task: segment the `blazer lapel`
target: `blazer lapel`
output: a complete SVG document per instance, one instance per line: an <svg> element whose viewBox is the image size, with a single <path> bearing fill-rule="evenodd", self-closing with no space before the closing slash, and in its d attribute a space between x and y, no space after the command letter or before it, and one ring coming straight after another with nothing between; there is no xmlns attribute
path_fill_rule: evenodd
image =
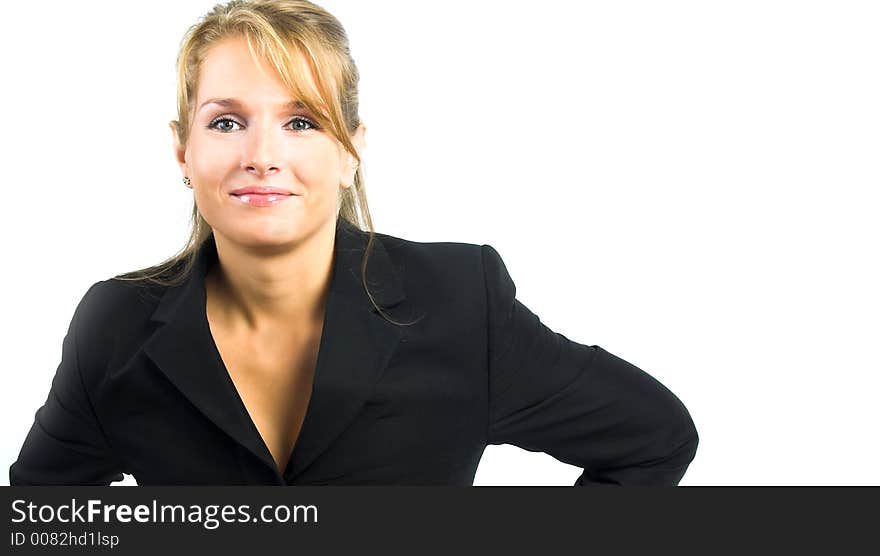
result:
<svg viewBox="0 0 880 556"><path fill-rule="evenodd" d="M387 322L370 302L364 290L360 269L368 234L343 221L337 230L334 274L328 299L311 400L296 444L285 471L285 478L291 481L301 474L348 427L371 394L402 335L402 327ZM377 305L387 308L396 305L406 298L399 270L394 268L381 241L375 236L368 257L367 284Z"/></svg>
<svg viewBox="0 0 880 556"><path fill-rule="evenodd" d="M337 224L332 275L310 401L294 450L284 471L284 478L291 480L302 473L350 423L368 398L402 335L402 328L386 321L371 304L363 287L360 268L368 235L341 218ZM163 323L145 344L144 351L169 379L201 413L274 470L277 466L245 407L224 365L211 335L205 309L204 276L217 259L216 246L211 236L200 248L192 272L181 286L166 289L151 319ZM380 239L375 236L368 257L367 282L374 301L384 309L396 305L406 298L399 269L394 267Z"/></svg>

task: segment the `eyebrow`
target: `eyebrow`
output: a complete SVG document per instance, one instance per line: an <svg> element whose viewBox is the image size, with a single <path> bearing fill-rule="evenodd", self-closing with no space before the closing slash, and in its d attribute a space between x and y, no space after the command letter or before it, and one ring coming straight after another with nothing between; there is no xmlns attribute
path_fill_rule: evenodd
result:
<svg viewBox="0 0 880 556"><path fill-rule="evenodd" d="M197 112L202 110L207 104L214 104L229 108L239 108L243 105L238 99L232 98L213 98L207 100L200 105ZM278 107L283 110L303 109L307 108L302 101L291 101L280 105Z"/></svg>

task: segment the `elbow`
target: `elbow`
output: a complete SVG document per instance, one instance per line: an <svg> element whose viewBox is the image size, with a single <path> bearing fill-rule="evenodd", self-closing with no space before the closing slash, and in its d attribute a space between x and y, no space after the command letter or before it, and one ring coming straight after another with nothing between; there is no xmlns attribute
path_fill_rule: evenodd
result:
<svg viewBox="0 0 880 556"><path fill-rule="evenodd" d="M691 436L689 441L689 445L690 460L692 461L696 454L699 442L699 435L697 430L695 426L691 420Z"/></svg>
<svg viewBox="0 0 880 556"><path fill-rule="evenodd" d="M668 424L668 451L661 464L664 467L677 470L674 481L675 485L683 476L690 464L695 458L700 438L694 421L684 406L680 404L680 411L675 419Z"/></svg>
<svg viewBox="0 0 880 556"><path fill-rule="evenodd" d="M649 455L640 465L650 477L644 480L642 484L677 485L696 456L700 438L695 422L686 408L678 398L673 395L669 397L670 403L665 404L665 409L654 414L654 439ZM662 406L658 405L656 409L660 410Z"/></svg>
<svg viewBox="0 0 880 556"><path fill-rule="evenodd" d="M684 435L687 439L685 446L686 446L686 453L688 456L688 463L690 463L695 457L699 443L699 434L692 418L685 408L684 410L683 425Z"/></svg>
<svg viewBox="0 0 880 556"><path fill-rule="evenodd" d="M29 486L35 484L25 479L19 471L19 462L15 461L9 468L8 475L9 473L9 486Z"/></svg>
<svg viewBox="0 0 880 556"><path fill-rule="evenodd" d="M699 436L695 427L691 426L689 430L690 435L680 449L681 456L680 457L680 461L684 468L686 469L695 458L699 443Z"/></svg>
<svg viewBox="0 0 880 556"><path fill-rule="evenodd" d="M686 408L682 404L681 409L681 413L673 430L677 431L676 437L683 440L680 449L681 452L688 457L687 462L692 461L695 456L699 442L699 434L692 418Z"/></svg>

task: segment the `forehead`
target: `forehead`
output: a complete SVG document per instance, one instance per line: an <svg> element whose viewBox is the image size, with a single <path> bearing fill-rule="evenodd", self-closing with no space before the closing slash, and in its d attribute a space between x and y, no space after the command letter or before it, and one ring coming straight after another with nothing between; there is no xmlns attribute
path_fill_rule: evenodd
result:
<svg viewBox="0 0 880 556"><path fill-rule="evenodd" d="M244 37L235 37L221 40L212 46L207 52L200 69L197 96L198 106L211 98L234 98L246 100L270 99L279 104L291 101L291 95L273 66L267 62L253 56ZM311 91L315 91L314 81L310 69L302 57L294 54L293 78Z"/></svg>

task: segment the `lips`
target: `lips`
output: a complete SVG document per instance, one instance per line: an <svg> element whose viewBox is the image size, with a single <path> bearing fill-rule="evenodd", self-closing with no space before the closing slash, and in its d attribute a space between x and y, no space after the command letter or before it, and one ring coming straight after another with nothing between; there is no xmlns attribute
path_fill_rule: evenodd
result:
<svg viewBox="0 0 880 556"><path fill-rule="evenodd" d="M230 192L230 194L235 196L248 195L281 195L290 196L294 194L287 190L279 188L258 186L250 186L239 188Z"/></svg>

